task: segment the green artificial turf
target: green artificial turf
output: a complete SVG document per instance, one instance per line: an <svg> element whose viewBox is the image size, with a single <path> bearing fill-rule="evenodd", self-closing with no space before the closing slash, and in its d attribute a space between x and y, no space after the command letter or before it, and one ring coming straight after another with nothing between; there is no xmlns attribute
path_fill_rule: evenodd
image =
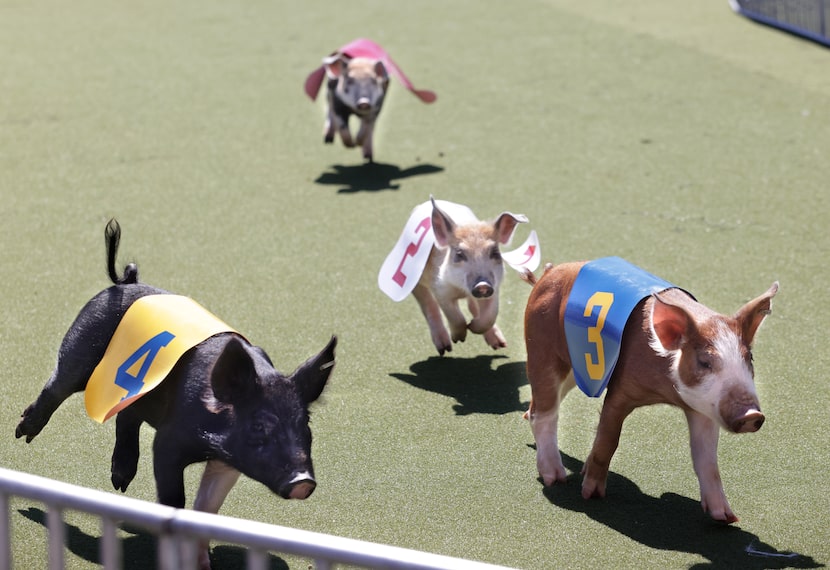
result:
<svg viewBox="0 0 830 570"><path fill-rule="evenodd" d="M117 216L123 228L121 262L138 261L142 280L196 299L269 352L278 368L288 372L338 334L337 370L312 416L318 489L307 502L283 502L253 480L243 478L222 509L222 514L523 568L810 568L830 564L826 418L828 351L828 150L830 146L830 51L735 16L724 1L637 0L615 4L596 0L353 2L133 2L0 0L0 276L0 429L0 466L109 491L109 462L115 424L100 426L85 416L80 395L69 399L30 446L12 436L20 412L37 396L53 367L60 341L82 304L107 284L102 234L107 218ZM531 396L524 372L522 317L529 287L507 271L499 323L510 346L495 353L477 335L439 359L415 301L391 302L375 286L378 269L414 206L432 196L468 205L483 218L508 210L530 216L515 238L537 229L545 262L619 255L687 289L714 309L729 313L779 280L782 286L756 342L755 367L766 424L758 434L721 437L719 457L726 493L741 522L726 528L712 523L701 513L683 414L663 406L636 411L626 422L605 501L582 501L576 474L566 485L544 490L536 478L533 437L521 414ZM322 144L323 103L305 98L302 82L328 52L359 36L383 45L418 87L437 91L438 102L425 106L394 80L376 133L375 165L363 165L358 151ZM564 403L559 439L568 469L578 473L591 444L600 403L574 393ZM44 506L15 499L11 511L15 569L45 566ZM67 568L92 568L101 529L90 517L68 512ZM124 529L127 569L152 566L151 539L135 529ZM152 501L151 430L145 429L138 475L126 494ZM225 567L244 567L240 549L219 544L213 558ZM274 555L273 568L306 568L308 561ZM191 499L201 470L195 466L186 473ZM770 556L747 555L747 546Z"/></svg>

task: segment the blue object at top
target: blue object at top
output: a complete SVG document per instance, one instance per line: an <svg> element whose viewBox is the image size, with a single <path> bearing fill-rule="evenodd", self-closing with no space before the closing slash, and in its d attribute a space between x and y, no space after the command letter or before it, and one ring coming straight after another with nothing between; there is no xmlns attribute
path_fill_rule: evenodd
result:
<svg viewBox="0 0 830 570"><path fill-rule="evenodd" d="M588 262L581 269L577 276L567 302L564 321L567 344L577 386L588 396L599 397L606 388L619 357L623 331L633 309L644 297L676 286L618 257L608 257Z"/></svg>

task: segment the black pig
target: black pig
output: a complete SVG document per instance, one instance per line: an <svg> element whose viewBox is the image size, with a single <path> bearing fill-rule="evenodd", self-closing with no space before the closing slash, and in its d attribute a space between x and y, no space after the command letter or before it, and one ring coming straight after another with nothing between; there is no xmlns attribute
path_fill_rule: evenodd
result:
<svg viewBox="0 0 830 570"><path fill-rule="evenodd" d="M323 350L287 377L275 370L267 354L235 332L222 332L206 339L184 353L161 384L118 412L116 420L116 440L112 457L112 482L115 488L125 492L137 472L140 426L145 421L157 430L153 445L153 462L159 503L180 508L185 506L183 470L192 463L208 461L194 508L216 513L241 472L260 482L283 498L306 499L316 487L310 454L311 440L308 405L319 397L334 367L335 336ZM109 278L115 283L92 298L80 312L61 344L56 369L36 400L23 413L15 434L17 438L25 436L28 443L39 434L59 405L73 393L83 391L129 306L147 295L170 295L165 291L139 282L136 264L128 264L120 277L114 269L121 230L116 220L111 220L105 231Z"/></svg>

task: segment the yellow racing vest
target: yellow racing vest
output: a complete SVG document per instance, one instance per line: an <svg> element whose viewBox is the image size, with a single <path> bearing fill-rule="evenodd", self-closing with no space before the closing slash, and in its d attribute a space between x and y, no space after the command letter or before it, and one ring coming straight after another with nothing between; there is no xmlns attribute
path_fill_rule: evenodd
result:
<svg viewBox="0 0 830 570"><path fill-rule="evenodd" d="M93 419L102 423L160 384L186 351L210 337L220 333L236 331L191 299L183 296L166 294L156 294L139 298L127 310L111 339L103 357L94 370L87 384L85 392L85 404L88 415Z"/></svg>

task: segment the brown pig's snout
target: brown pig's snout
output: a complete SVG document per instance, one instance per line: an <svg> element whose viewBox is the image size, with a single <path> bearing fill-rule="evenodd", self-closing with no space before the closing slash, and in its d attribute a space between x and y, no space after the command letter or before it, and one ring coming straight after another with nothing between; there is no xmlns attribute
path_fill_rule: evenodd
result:
<svg viewBox="0 0 830 570"><path fill-rule="evenodd" d="M758 410L750 410L741 417L734 421L731 427L735 433L750 433L758 431L762 426L765 420L764 414Z"/></svg>
<svg viewBox="0 0 830 570"><path fill-rule="evenodd" d="M494 294L494 288L488 281L483 279L479 279L472 289L472 295L477 298L488 298Z"/></svg>

